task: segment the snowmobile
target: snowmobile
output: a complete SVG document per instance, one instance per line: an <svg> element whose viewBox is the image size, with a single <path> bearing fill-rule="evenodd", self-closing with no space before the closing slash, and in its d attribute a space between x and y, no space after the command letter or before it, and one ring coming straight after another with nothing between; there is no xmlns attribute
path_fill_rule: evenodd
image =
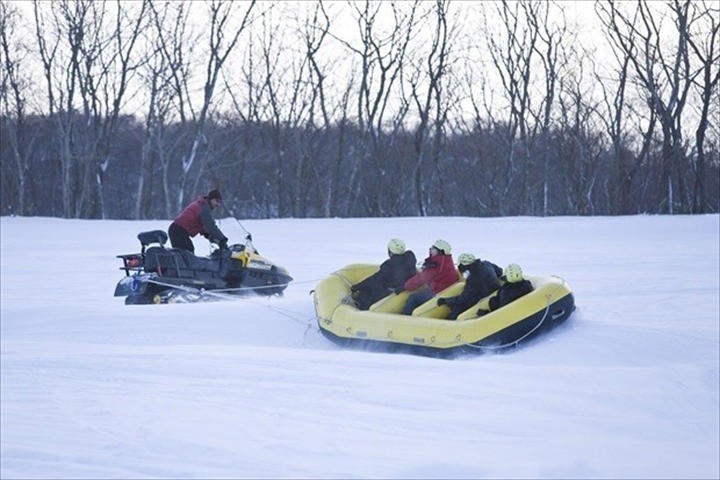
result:
<svg viewBox="0 0 720 480"><path fill-rule="evenodd" d="M263 295L281 295L289 283L293 280L286 269L261 256L252 244L252 236L248 233L245 244L236 244L213 250L208 257L199 257L186 250L166 247L168 236L162 229L138 233L137 237L141 245L141 253L123 254L115 256L122 259L125 276L117 284L114 296L125 296L125 304L150 304L195 302L205 300L234 298L252 293Z"/></svg>

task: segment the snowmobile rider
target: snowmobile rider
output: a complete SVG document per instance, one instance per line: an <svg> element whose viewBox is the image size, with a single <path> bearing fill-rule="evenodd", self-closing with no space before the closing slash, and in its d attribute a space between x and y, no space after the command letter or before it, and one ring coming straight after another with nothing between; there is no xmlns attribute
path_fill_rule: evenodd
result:
<svg viewBox="0 0 720 480"><path fill-rule="evenodd" d="M220 205L222 197L218 190L212 190L205 196L201 196L185 207L169 227L168 232L172 247L186 250L194 254L194 247L191 237L195 237L199 233L205 237L211 242L218 244L221 249L227 248L227 238L218 228L212 215L212 211Z"/></svg>

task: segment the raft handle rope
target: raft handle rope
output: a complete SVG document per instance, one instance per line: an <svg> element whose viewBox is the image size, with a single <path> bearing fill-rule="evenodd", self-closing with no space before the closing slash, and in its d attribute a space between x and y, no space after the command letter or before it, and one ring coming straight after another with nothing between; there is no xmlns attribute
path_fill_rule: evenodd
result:
<svg viewBox="0 0 720 480"><path fill-rule="evenodd" d="M351 298L349 295L341 298L339 302L335 306L327 319L320 319L317 315L316 311L316 317L319 324L319 320L331 321L331 319L334 315L336 310L343 305L348 305ZM341 274L344 269L330 273L344 281L347 286L352 286L352 282L348 278ZM311 295L316 291L313 289L310 293ZM318 324L318 330L320 328Z"/></svg>
<svg viewBox="0 0 720 480"><path fill-rule="evenodd" d="M463 342L463 345L473 348L483 350L490 350L492 351L501 349L518 344L540 328L547 318L551 303L552 303L551 299L554 299L555 293L561 289L566 283L561 277L555 276L554 277L559 279L561 283L551 294L547 296L547 304L543 316L537 325L520 338L502 345L492 346L485 346L468 343ZM553 319L557 318L553 314Z"/></svg>

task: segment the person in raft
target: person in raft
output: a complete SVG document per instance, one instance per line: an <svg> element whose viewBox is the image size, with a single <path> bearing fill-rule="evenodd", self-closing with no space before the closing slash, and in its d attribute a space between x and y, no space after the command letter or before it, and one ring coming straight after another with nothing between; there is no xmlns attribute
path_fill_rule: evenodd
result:
<svg viewBox="0 0 720 480"><path fill-rule="evenodd" d="M387 253L389 258L380 265L379 271L351 287L352 297L360 310L368 310L372 304L399 289L401 290L406 280L417 273L415 255L411 250L407 250L404 241L398 238L391 238L387 245Z"/></svg>
<svg viewBox="0 0 720 480"><path fill-rule="evenodd" d="M499 277L503 274L503 270L498 266L490 261L478 259L473 255L469 253L463 253L458 258L458 270L466 279L465 285L460 295L446 298L438 298L437 305L447 305L451 309L447 319L452 320L457 319L458 315L464 311L472 307L480 300L500 288Z"/></svg>
<svg viewBox="0 0 720 480"><path fill-rule="evenodd" d="M186 250L194 254L194 247L191 237L195 237L199 233L205 237L211 242L216 244L221 248L227 248L227 238L218 228L212 215L212 211L220 205L222 197L218 190L212 190L205 196L201 196L186 206L169 227L168 232L172 247Z"/></svg>
<svg viewBox="0 0 720 480"><path fill-rule="evenodd" d="M435 295L459 280L460 276L455 266L451 253L451 245L446 241L438 238L429 249L429 255L424 261L420 272L409 278L404 284L403 289L399 289L394 293L399 293L404 290L413 291L407 300L402 313L409 316L416 307L429 300Z"/></svg>
<svg viewBox="0 0 720 480"><path fill-rule="evenodd" d="M524 278L522 270L520 266L516 264L509 264L504 271L504 278L505 282L499 289L497 295L490 298L489 303L489 310L481 309L477 311L478 316L482 316L492 311L494 311L533 291L532 283Z"/></svg>

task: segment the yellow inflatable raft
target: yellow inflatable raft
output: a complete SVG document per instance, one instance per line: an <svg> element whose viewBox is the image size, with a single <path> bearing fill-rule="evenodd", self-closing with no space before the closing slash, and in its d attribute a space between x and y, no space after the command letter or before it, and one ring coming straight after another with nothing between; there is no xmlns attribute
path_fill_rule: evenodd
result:
<svg viewBox="0 0 720 480"><path fill-rule="evenodd" d="M400 314L410 292L392 294L374 303L367 312L359 310L351 300L350 287L377 271L380 265L366 264L353 264L340 269L318 283L314 291L314 302L319 328L325 336L342 345L354 345L381 351L404 351L435 356L446 356L463 352L491 350L512 346L566 320L574 310L574 297L568 284L559 277L524 275L534 286L533 291L508 305L479 318L476 313L479 308L486 308L490 295L458 316L456 321L444 319L451 310L446 306L437 306L437 298L459 295L465 284L460 280L414 310L411 315Z"/></svg>

